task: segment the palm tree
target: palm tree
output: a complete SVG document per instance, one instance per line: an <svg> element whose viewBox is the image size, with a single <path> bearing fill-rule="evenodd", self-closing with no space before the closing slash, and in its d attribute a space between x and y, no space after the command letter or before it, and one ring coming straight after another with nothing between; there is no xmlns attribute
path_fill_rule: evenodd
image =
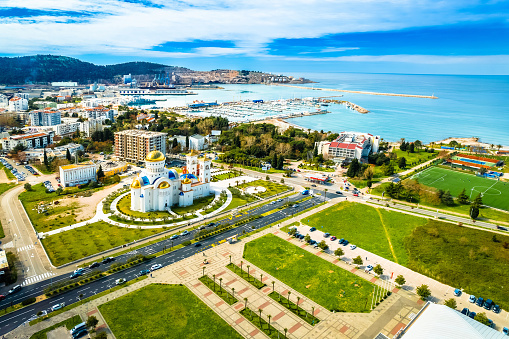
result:
<svg viewBox="0 0 509 339"><path fill-rule="evenodd" d="M245 305L246 310L247 308L247 304L248 300L247 296L245 299L244 297Z"/></svg>
<svg viewBox="0 0 509 339"><path fill-rule="evenodd" d="M214 284L214 293L215 291L216 280L215 282L216 279L216 276L217 275L213 274Z"/></svg>
<svg viewBox="0 0 509 339"><path fill-rule="evenodd" d="M231 255L229 256L230 262L231 265Z"/></svg>
<svg viewBox="0 0 509 339"><path fill-rule="evenodd" d="M497 148L499 152L500 150L502 147L502 146L503 145L499 144L498 143Z"/></svg>
<svg viewBox="0 0 509 339"><path fill-rule="evenodd" d="M235 294L235 288L232 288L233 297L235 300L234 292Z"/></svg>
<svg viewBox="0 0 509 339"><path fill-rule="evenodd" d="M288 338L286 336L288 329L286 328L284 328L285 335L284 333L285 337L285 339Z"/></svg>
<svg viewBox="0 0 509 339"><path fill-rule="evenodd" d="M249 273L250 265L247 265L248 281L250 276Z"/></svg>
<svg viewBox="0 0 509 339"><path fill-rule="evenodd" d="M312 306L312 316L314 316L314 308L316 307Z"/></svg>
<svg viewBox="0 0 509 339"><path fill-rule="evenodd" d="M328 190L329 189L324 189L324 202L326 199L326 193Z"/></svg>
<svg viewBox="0 0 509 339"><path fill-rule="evenodd" d="M219 278L220 284L220 289L222 289L222 282L223 278Z"/></svg>
<svg viewBox="0 0 509 339"><path fill-rule="evenodd" d="M269 327L269 335L270 333L270 320L272 316L271 315L267 315Z"/></svg>
<svg viewBox="0 0 509 339"><path fill-rule="evenodd" d="M243 261L240 262L241 273L242 273L242 269Z"/></svg>
<svg viewBox="0 0 509 339"><path fill-rule="evenodd" d="M275 289L275 288L274 284L275 286L275 281L272 281L273 289L273 293Z"/></svg>
<svg viewBox="0 0 509 339"><path fill-rule="evenodd" d="M288 305L290 305L290 300L289 302L291 291L288 291Z"/></svg>
<svg viewBox="0 0 509 339"><path fill-rule="evenodd" d="M260 322L260 327L261 325L262 316L261 318L262 310L260 307L259 309L258 312L259 310Z"/></svg>
<svg viewBox="0 0 509 339"><path fill-rule="evenodd" d="M299 306L300 298L301 297L297 296L297 302L296 307L297 305L297 312L299 310Z"/></svg>
<svg viewBox="0 0 509 339"><path fill-rule="evenodd" d="M260 274L260 280L263 284L263 280L262 277L263 279L263 274Z"/></svg>

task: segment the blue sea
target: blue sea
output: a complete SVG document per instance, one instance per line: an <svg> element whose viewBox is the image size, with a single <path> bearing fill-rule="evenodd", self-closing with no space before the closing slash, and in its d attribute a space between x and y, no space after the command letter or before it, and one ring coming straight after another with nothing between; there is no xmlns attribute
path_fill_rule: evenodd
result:
<svg viewBox="0 0 509 339"><path fill-rule="evenodd" d="M342 95L339 99L350 101L369 110L369 114L360 114L341 105L329 105L330 114L307 116L287 120L306 128L335 132L348 131L359 131L379 135L387 141L396 141L403 137L407 140L436 141L449 137L478 137L484 142L496 144L509 145L509 76L428 75L378 74L344 73L302 73L293 75L298 77L303 76L318 83L301 85L303 86L392 93L426 95L435 95L439 99L381 96L333 92L263 85L220 85L225 88L221 90L199 90L197 95L181 97L170 97L163 105L169 107L190 103L195 100L226 102L226 101L262 99L267 100Z"/></svg>

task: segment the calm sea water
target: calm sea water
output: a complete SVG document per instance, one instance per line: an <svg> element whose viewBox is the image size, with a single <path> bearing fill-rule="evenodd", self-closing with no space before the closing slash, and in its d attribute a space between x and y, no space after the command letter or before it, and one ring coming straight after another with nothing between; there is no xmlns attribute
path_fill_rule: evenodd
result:
<svg viewBox="0 0 509 339"><path fill-rule="evenodd" d="M380 96L344 93L341 99L353 102L369 110L369 114L360 114L341 105L330 105L327 109L333 113L289 119L290 122L312 129L337 132L348 130L367 132L378 135L387 140L394 141L404 138L408 140L434 141L449 137L480 137L481 141L496 144L509 145L509 76L416 75L338 73L310 73L297 75L306 77L319 83L303 85L317 87L407 94L434 95L440 99L428 99ZM262 99L266 100L302 97L332 96L337 93L332 92L263 85L223 85L224 90L207 90L197 91L198 95L182 97L169 97L167 102L157 105L174 106L190 103L194 100L214 101L223 102L235 100Z"/></svg>

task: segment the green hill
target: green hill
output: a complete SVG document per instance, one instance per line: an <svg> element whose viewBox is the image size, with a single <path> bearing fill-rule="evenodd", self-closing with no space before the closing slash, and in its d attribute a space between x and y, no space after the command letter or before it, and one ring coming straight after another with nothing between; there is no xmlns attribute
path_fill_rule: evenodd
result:
<svg viewBox="0 0 509 339"><path fill-rule="evenodd" d="M104 66L82 61L78 59L64 56L46 55L33 55L35 56L9 57L0 57L0 84L16 85L28 83L44 83L56 81L75 81L80 83L103 82L114 82L115 78L130 73L134 75L149 74L158 74L166 72L182 72L191 70L185 68L147 62L131 62Z"/></svg>

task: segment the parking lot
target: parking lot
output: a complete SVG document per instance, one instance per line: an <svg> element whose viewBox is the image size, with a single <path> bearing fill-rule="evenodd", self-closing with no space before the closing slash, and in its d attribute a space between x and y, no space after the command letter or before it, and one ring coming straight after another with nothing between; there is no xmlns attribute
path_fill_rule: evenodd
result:
<svg viewBox="0 0 509 339"><path fill-rule="evenodd" d="M5 158L0 158L0 162L15 176L18 181L24 181L28 175L28 173L32 174L33 175L39 175L39 174L32 166L28 165L24 165L23 167L27 172L24 171L20 168L21 164L19 163L14 163L14 165Z"/></svg>

